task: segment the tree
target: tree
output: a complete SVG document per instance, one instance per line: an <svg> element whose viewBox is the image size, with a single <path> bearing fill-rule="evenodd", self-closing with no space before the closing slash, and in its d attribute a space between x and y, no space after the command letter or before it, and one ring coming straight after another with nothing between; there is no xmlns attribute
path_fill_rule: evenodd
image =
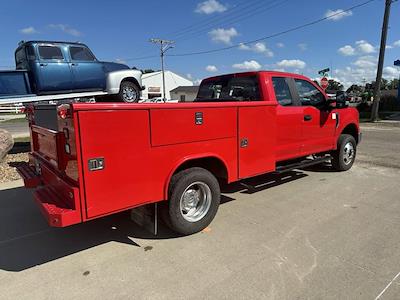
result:
<svg viewBox="0 0 400 300"><path fill-rule="evenodd" d="M344 87L341 83L333 79L329 79L328 81L328 85L327 90L338 91L342 91Z"/></svg>

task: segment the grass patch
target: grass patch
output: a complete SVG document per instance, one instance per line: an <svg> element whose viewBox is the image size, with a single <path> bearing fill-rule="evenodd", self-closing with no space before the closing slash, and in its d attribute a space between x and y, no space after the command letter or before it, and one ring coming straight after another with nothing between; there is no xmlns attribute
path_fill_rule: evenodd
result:
<svg viewBox="0 0 400 300"><path fill-rule="evenodd" d="M27 123L28 121L24 118L16 118L14 119L7 120L0 122L0 124L16 124Z"/></svg>
<svg viewBox="0 0 400 300"><path fill-rule="evenodd" d="M26 137L20 137L14 138L14 142L15 144L18 143L30 143L30 137L28 136Z"/></svg>

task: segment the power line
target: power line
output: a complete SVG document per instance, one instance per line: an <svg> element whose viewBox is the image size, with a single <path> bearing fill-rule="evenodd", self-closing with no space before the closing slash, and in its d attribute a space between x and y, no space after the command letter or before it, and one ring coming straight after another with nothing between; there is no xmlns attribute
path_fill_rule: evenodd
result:
<svg viewBox="0 0 400 300"><path fill-rule="evenodd" d="M201 51L195 52L171 54L167 56L174 56L178 57L185 56L199 55L212 53L219 52L239 47L241 45L247 45L251 44L276 37L292 32L311 26L332 18L336 16L355 9L359 8L377 0L369 0L353 6L344 10L330 15L310 22L279 32L271 35L262 37L254 40L243 42L229 46L215 49Z"/></svg>
<svg viewBox="0 0 400 300"><path fill-rule="evenodd" d="M266 7L268 8L271 3L276 2L282 0L271 0L269 1L265 1L257 2L259 1L248 2L247 5L239 6L240 10L233 10L229 13L223 15L219 17L209 20L204 24L196 27L180 34L175 39L180 39L185 36L205 31L213 27L220 26L226 26L226 22L233 23L231 21L253 12L258 11L262 12Z"/></svg>

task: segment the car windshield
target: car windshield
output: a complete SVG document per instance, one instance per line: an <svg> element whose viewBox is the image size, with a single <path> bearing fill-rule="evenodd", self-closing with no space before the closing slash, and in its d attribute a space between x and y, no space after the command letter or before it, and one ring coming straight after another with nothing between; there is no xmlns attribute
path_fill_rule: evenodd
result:
<svg viewBox="0 0 400 300"><path fill-rule="evenodd" d="M248 76L241 76L237 77L230 75L226 76L223 76L206 80L201 83L197 97L194 101L197 102L209 102L232 101L251 101L260 100L258 78L256 75Z"/></svg>

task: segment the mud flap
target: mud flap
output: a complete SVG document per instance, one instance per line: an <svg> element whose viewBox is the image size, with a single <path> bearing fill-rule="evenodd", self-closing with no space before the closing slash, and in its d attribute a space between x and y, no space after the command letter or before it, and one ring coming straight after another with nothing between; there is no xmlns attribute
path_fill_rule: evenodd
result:
<svg viewBox="0 0 400 300"><path fill-rule="evenodd" d="M157 235L158 231L158 203L152 203L154 204L149 204L132 209L130 214L131 218L131 220L148 231L154 235Z"/></svg>

